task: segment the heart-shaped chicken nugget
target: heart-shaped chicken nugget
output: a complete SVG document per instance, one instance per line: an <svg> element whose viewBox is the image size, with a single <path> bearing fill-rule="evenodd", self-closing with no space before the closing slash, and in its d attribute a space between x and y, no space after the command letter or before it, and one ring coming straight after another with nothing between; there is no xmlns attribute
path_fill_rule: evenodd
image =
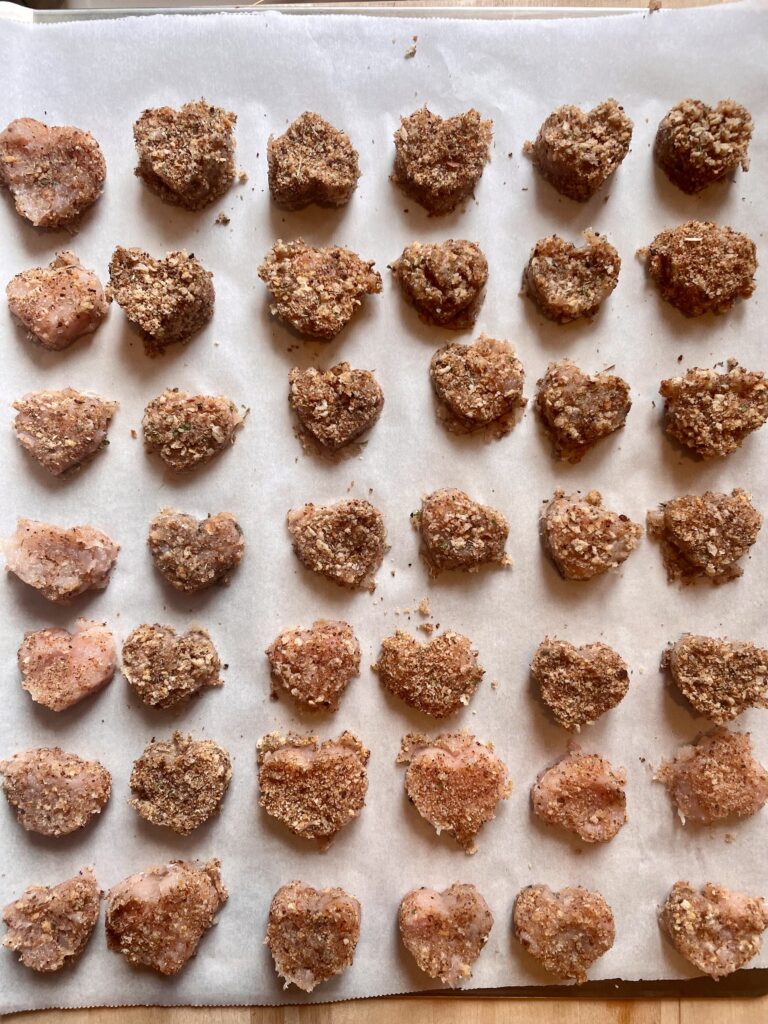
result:
<svg viewBox="0 0 768 1024"><path fill-rule="evenodd" d="M720 101L714 108L699 100L685 99L674 106L665 116L659 125L655 140L654 155L657 162L672 183L686 193L693 194L735 173L740 166L746 172L749 167L748 151L754 125L750 113L741 105L729 99Z"/></svg>
<svg viewBox="0 0 768 1024"><path fill-rule="evenodd" d="M319 742L316 736L270 734L259 740L257 758L259 770L259 804L266 812L279 820L298 836L328 844L340 829L358 816L364 805L368 785L367 770L369 752L355 736L345 731L336 739Z"/></svg>
<svg viewBox="0 0 768 1024"><path fill-rule="evenodd" d="M282 631L267 650L274 682L273 695L277 696L278 688L291 696L302 709L336 711L343 693L352 679L359 674L360 658L360 647L352 629L347 622L317 620L310 629L290 628Z"/></svg>
<svg viewBox="0 0 768 1024"><path fill-rule="evenodd" d="M401 118L401 125L394 135L396 153L392 181L431 214L443 214L452 211L463 200L471 196L489 158L493 123L489 120L483 120L477 110L471 109L462 114L444 119L424 106L409 116Z"/></svg>
<svg viewBox="0 0 768 1024"><path fill-rule="evenodd" d="M625 380L606 371L593 375L588 375L567 358L549 365L545 374L538 382L536 405L542 424L552 440L556 455L562 460L577 463L600 440L623 426L631 405L629 388Z"/></svg>
<svg viewBox="0 0 768 1024"><path fill-rule="evenodd" d="M578 836L583 841L589 843L611 841L627 821L625 785L627 772L622 768L615 769L605 758L597 754L585 754L573 743L568 752L551 767L540 774L531 791L533 808L536 815L551 825L557 825Z"/></svg>
<svg viewBox="0 0 768 1024"><path fill-rule="evenodd" d="M14 429L21 445L40 465L55 476L63 475L78 467L108 444L105 436L118 403L93 395L83 394L71 388L58 391L41 391L28 394L12 404L17 413L14 423Z"/></svg>
<svg viewBox="0 0 768 1024"><path fill-rule="evenodd" d="M398 917L400 933L404 944L422 971L452 988L471 978L472 968L488 939L493 923L493 916L485 900L474 885L455 883L441 892L425 887L415 889L406 894L400 905Z"/></svg>
<svg viewBox="0 0 768 1024"><path fill-rule="evenodd" d="M768 909L763 898L731 890L721 885L708 883L698 890L687 881L678 881L673 886L659 913L659 924L678 952L698 969L716 980L739 970L760 953L762 933L768 928Z"/></svg>
<svg viewBox="0 0 768 1024"><path fill-rule="evenodd" d="M347 203L355 190L360 173L357 154L346 132L335 128L315 112L304 112L277 138L270 136L267 147L268 177L270 191L273 201L284 209L295 210L301 209L312 203L326 207L338 207Z"/></svg>
<svg viewBox="0 0 768 1024"><path fill-rule="evenodd" d="M614 917L609 905L600 893L580 887L570 887L554 892L546 885L530 885L518 894L514 907L513 926L515 936L527 951L550 973L562 979L573 980L580 984L587 981L587 969L614 945L615 933Z"/></svg>
<svg viewBox="0 0 768 1024"><path fill-rule="evenodd" d="M175 589L185 592L197 592L218 583L225 583L242 558L244 550L242 531L232 513L221 512L199 521L190 515L166 507L150 523L148 542L153 559L158 570Z"/></svg>
<svg viewBox="0 0 768 1024"><path fill-rule="evenodd" d="M147 404L142 421L145 445L148 451L157 452L166 464L174 470L185 471L209 461L234 442L236 430L244 423L234 402L224 396L194 395L176 389L168 389Z"/></svg>
<svg viewBox="0 0 768 1024"><path fill-rule="evenodd" d="M401 630L394 635L383 640L378 662L374 667L385 687L396 696L412 707L436 718L444 718L468 704L484 674L484 670L477 664L477 654L468 638L457 633L450 631L421 644L411 635Z"/></svg>
<svg viewBox="0 0 768 1024"><path fill-rule="evenodd" d="M159 355L172 343L185 343L211 319L215 298L212 274L192 255L183 250L170 252L159 261L141 249L117 247L109 264L110 282L108 293L122 308L127 318L141 335L148 355Z"/></svg>
<svg viewBox="0 0 768 1024"><path fill-rule="evenodd" d="M285 979L285 989L292 983L305 992L310 992L319 984L342 972L352 964L360 932L361 908L358 900L340 888L316 889L299 881L295 881L281 887L275 894L270 907L265 944L269 947L279 976Z"/></svg>
<svg viewBox="0 0 768 1024"><path fill-rule="evenodd" d="M323 371L313 367L307 369L293 368L289 375L290 392L289 399L303 429L325 448L335 451L349 444L371 428L378 419L384 404L383 393L372 372L353 368L344 362Z"/></svg>
<svg viewBox="0 0 768 1024"><path fill-rule="evenodd" d="M373 591L375 587L374 574L381 564L385 550L386 532L381 514L372 504L364 500L352 499L325 506L316 506L310 503L300 508L288 511L287 522L295 554L305 567L343 587Z"/></svg>
<svg viewBox="0 0 768 1024"><path fill-rule="evenodd" d="M474 839L481 827L495 817L497 804L511 795L512 787L506 766L494 752L491 744L484 744L468 733L441 734L433 740L419 734L409 734L403 738L397 763L408 764L405 783L408 798L439 835L444 831L453 836L466 853L475 853Z"/></svg>
<svg viewBox="0 0 768 1024"><path fill-rule="evenodd" d="M643 529L624 515L604 507L600 491L591 491L582 497L579 493L567 495L560 489L556 489L553 498L543 507L540 517L540 531L543 544L563 579L584 581L606 572L624 562L638 545Z"/></svg>
<svg viewBox="0 0 768 1024"><path fill-rule="evenodd" d="M685 634L675 643L669 646L662 656L661 668L669 670L675 684L697 712L719 724L732 720L749 707L768 707L768 649L747 642L697 635Z"/></svg>
<svg viewBox="0 0 768 1024"><path fill-rule="evenodd" d="M588 318L596 315L605 299L610 295L617 285L621 262L618 252L603 236L590 230L584 233L585 243L581 248L555 235L540 239L533 248L523 276L525 290L544 316L557 323L564 324L580 318Z"/></svg>
<svg viewBox="0 0 768 1024"><path fill-rule="evenodd" d="M420 511L412 516L414 524L421 534L423 556L433 577L443 570L455 569L473 572L485 564L509 565L510 561L504 550L509 530L505 517L496 509L473 501L466 493L457 489L441 489L423 497Z"/></svg>
<svg viewBox="0 0 768 1024"><path fill-rule="evenodd" d="M629 677L626 663L611 647L599 642L577 647L565 641L547 638L537 649L531 664L531 673L538 686L543 700L561 726L578 731L582 725L590 724L619 703L628 691Z"/></svg>
<svg viewBox="0 0 768 1024"><path fill-rule="evenodd" d="M488 261L477 243L462 239L451 239L438 243L413 242L404 249L401 255L391 266L392 273L400 285L406 299L416 310L421 320L428 324L455 330L469 329L474 324L484 299L488 273Z"/></svg>
<svg viewBox="0 0 768 1024"><path fill-rule="evenodd" d="M523 397L524 369L509 342L482 336L470 345L454 343L445 346L436 352L430 363L430 379L441 407L440 417L447 429L457 433L466 433L492 424L499 427L499 437L514 425L516 413L525 406L527 400Z"/></svg>
<svg viewBox="0 0 768 1024"><path fill-rule="evenodd" d="M569 198L582 202L588 200L620 165L628 151L632 136L633 123L614 99L609 99L587 112L571 105L562 106L551 113L543 123L534 142L526 142L523 151L530 155L537 170L557 191Z"/></svg>
<svg viewBox="0 0 768 1024"><path fill-rule="evenodd" d="M122 672L143 703L153 707L170 708L194 695L205 687L217 687L223 684L219 674L222 663L206 629L195 627L178 636L173 626L144 624L134 629L124 642Z"/></svg>

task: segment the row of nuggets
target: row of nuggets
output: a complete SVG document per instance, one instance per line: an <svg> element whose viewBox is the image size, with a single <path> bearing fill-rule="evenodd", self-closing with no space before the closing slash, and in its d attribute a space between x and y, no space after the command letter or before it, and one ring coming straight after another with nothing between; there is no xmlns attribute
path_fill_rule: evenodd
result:
<svg viewBox="0 0 768 1024"><path fill-rule="evenodd" d="M668 579L686 584L701 579L718 585L736 579L744 572L739 563L758 538L763 519L745 490L736 487L730 494L714 492L673 498L647 514L648 532L659 542ZM295 556L305 568L344 588L371 590L387 549L385 524L380 511L366 499L346 499L326 506L310 504L288 511L287 525ZM107 534L90 526L66 527L20 518L14 534L3 543L7 571L53 602L66 602L88 591L106 588L120 548ZM567 495L558 489L542 508L539 519L542 546L564 580L584 582L620 566L637 547L644 529L626 515L606 508L598 491ZM221 512L200 518L166 507L151 520L147 543L157 570L174 589L190 594L226 582L242 560L245 548L243 532L232 512ZM432 576L448 570L474 572L485 566L507 567L512 563L506 551L509 526L500 510L478 503L458 489L441 489L425 496L411 520L421 537L421 554Z"/></svg>
<svg viewBox="0 0 768 1024"><path fill-rule="evenodd" d="M768 421L768 387L764 372L747 370L731 359L722 370L694 367L682 375L661 380L659 392L664 399L664 426L669 437L695 459L723 458L738 450L747 437ZM510 343L482 336L470 345L453 343L440 348L431 359L430 377L437 404L437 418L450 433L465 434L481 431L489 438L501 439L513 429L528 401L523 392L525 371ZM357 369L344 362L327 369L293 367L288 376L288 398L296 419L295 432L305 452L333 460L360 453L360 439L376 425L384 406L384 394L373 371ZM537 384L535 409L558 459L576 464L601 441L623 428L632 403L628 381L610 371L588 374L568 358L550 363ZM62 479L82 467L109 444L107 436L118 402L67 388L30 392L15 402L14 432L23 449L49 473ZM170 470L184 473L206 464L232 445L246 417L231 398L223 395L190 394L179 389L167 389L146 405L141 423L146 451L157 454Z"/></svg>
<svg viewBox="0 0 768 1024"><path fill-rule="evenodd" d="M257 743L260 807L294 834L324 848L362 812L367 799L369 750L348 730L323 742L315 735L269 733ZM405 788L408 799L438 835L450 836L467 854L475 853L477 833L495 817L499 803L511 796L512 784L507 767L489 744L464 731L433 737L411 732L403 737L396 762L406 765ZM754 816L768 802L768 773L754 756L750 735L718 727L679 749L674 759L663 761L654 776L665 787L682 823L710 825ZM196 740L177 732L168 740L153 740L134 763L130 781L132 807L148 822L187 836L219 812L233 773L229 753L212 739ZM24 830L56 838L76 832L101 814L111 795L112 775L99 761L88 761L57 746L25 749L0 762L4 793ZM584 844L611 842L627 822L626 771L596 753L585 753L573 742L561 759L540 773L531 788L532 810L542 821L578 837Z"/></svg>
<svg viewBox="0 0 768 1024"><path fill-rule="evenodd" d="M35 342L50 350L62 350L100 326L114 297L133 327L141 336L148 355L159 355L174 343L186 343L211 320L215 301L213 276L196 257L179 249L159 259L140 249L118 246L109 264L110 284L105 290L95 272L85 268L71 250L59 253L48 267L36 267L18 273L5 287L11 312ZM348 323L367 295L382 292L382 278L372 262L341 246L314 247L299 239L289 242L277 241L257 270L272 295L271 313L301 336L326 341L333 339ZM755 243L745 234L710 222L690 221L661 232L640 254L664 298L689 317L728 312L739 298L747 298L754 292L757 263ZM390 267L405 297L426 324L453 330L471 329L484 301L489 264L477 242L452 239L442 242L410 244ZM617 285L621 261L618 252L604 237L588 230L583 247L554 235L537 241L523 273L523 289L545 317L560 324L594 316Z"/></svg>
<svg viewBox="0 0 768 1024"><path fill-rule="evenodd" d="M0 183L11 191L18 213L36 226L59 227L72 223L102 195L107 166L98 143L89 132L70 126L50 126L31 118L18 118L0 132ZM163 201L197 211L223 196L235 180L235 114L200 100L175 109L168 106L145 110L132 127L138 158L135 174ZM431 214L448 214L472 195L490 157L493 124L474 109L445 119L424 107L404 118L394 135L395 155L392 181ZM524 150L544 179L566 197L582 202L592 197L621 164L629 149L634 123L611 98L587 112L571 105L558 108L545 119L534 142L525 142ZM671 182L685 192L695 193L748 167L753 121L747 109L730 99L712 107L699 100L685 99L669 110L657 129L654 152L656 160ZM313 112L304 112L277 138L270 136L267 146L268 181L272 199L283 208L296 211L312 203L336 208L349 202L360 178L358 155L347 135Z"/></svg>
<svg viewBox="0 0 768 1024"><path fill-rule="evenodd" d="M173 976L185 966L228 898L217 859L205 864L177 860L127 877L107 891L105 922L108 948L124 955L130 964ZM265 940L286 989L291 983L307 993L352 965L360 936L361 902L341 888L318 889L296 880L277 889L269 909ZM742 967L760 952L762 934L768 926L768 911L764 899L708 882L699 890L686 881L676 881L658 912L659 925L679 954L702 972L718 980ZM616 938L613 911L600 892L577 886L556 891L538 883L520 890L513 905L512 932L523 948L553 977L582 983L587 980L587 969L612 947ZM488 904L475 885L457 882L441 892L424 886L409 891L400 902L397 918L402 942L422 972L452 988L467 980L490 935L495 920ZM81 955L98 921L101 895L93 872L89 869L55 886L33 886L3 911L7 932L4 942L29 969L50 973L72 964Z"/></svg>

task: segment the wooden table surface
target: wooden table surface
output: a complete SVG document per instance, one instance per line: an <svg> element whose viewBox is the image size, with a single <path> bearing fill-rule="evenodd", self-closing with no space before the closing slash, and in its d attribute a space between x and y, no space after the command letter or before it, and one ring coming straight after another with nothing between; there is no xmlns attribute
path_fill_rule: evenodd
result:
<svg viewBox="0 0 768 1024"><path fill-rule="evenodd" d="M487 997L395 997L296 1007L206 1008L109 1008L85 1010L42 1011L0 1016L4 1024L401 1024L588 1024L763 1024L768 1021L768 996L743 998L699 998L677 997L630 999L625 998ZM413 0L421 6L554 6L639 7L637 0L463 0ZM722 0L663 0L665 7L701 6ZM397 0L373 0L369 6L401 7ZM158 5L170 6L169 0L157 0Z"/></svg>

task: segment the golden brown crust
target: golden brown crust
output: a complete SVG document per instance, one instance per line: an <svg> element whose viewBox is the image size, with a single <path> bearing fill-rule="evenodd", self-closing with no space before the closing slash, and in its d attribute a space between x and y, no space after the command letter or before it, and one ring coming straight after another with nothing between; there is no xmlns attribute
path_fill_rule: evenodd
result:
<svg viewBox="0 0 768 1024"><path fill-rule="evenodd" d="M444 119L424 106L407 117L401 117L401 127L394 133L395 157L392 181L433 215L448 213L473 194L489 156L493 124L491 120L482 120L481 115L473 108L462 114Z"/></svg>
<svg viewBox="0 0 768 1024"><path fill-rule="evenodd" d="M155 194L167 202L192 210L202 209L224 194L233 182L236 170L234 160L235 141L233 133L237 115L201 100L184 104L178 111L168 106L144 110L132 128L139 160L135 172Z"/></svg>
<svg viewBox="0 0 768 1024"><path fill-rule="evenodd" d="M277 240L257 270L274 299L269 308L272 315L285 322L300 334L321 340L332 340L347 324L366 295L379 293L382 289L381 275L373 269L374 261L363 261L354 251L338 246L312 247L300 238L292 242Z"/></svg>
<svg viewBox="0 0 768 1024"><path fill-rule="evenodd" d="M494 564L505 566L511 563L504 550L508 535L508 524L502 513L492 507L480 504L458 489L440 489L423 498L420 511L412 514L412 519L421 536L423 556L432 576L436 576L442 571L452 569L473 572L483 565Z"/></svg>
<svg viewBox="0 0 768 1024"><path fill-rule="evenodd" d="M536 815L549 824L559 826L576 835L585 843L606 842L612 840L627 821L625 787L626 775L624 768L615 768L604 758L596 754L583 754L577 745L572 745L568 753L551 767L540 774L532 789L533 808Z"/></svg>
<svg viewBox="0 0 768 1024"><path fill-rule="evenodd" d="M710 313L721 314L731 309L739 298L748 299L754 291L757 263L755 243L745 234L710 222L690 221L659 233L647 248L639 250L638 255L645 260L647 272L656 284L663 298L686 316L695 317Z"/></svg>
<svg viewBox="0 0 768 1024"><path fill-rule="evenodd" d="M284 989L292 983L305 992L310 992L319 984L341 973L352 964L360 932L361 908L358 900L340 888L317 889L298 881L294 881L276 891L270 906L265 944L269 947L279 976L285 979Z"/></svg>
<svg viewBox="0 0 768 1024"><path fill-rule="evenodd" d="M195 395L174 388L166 390L148 403L144 411L142 426L146 450L157 453L170 468L179 471L189 470L209 461L234 442L236 431L244 422L234 402L225 396Z"/></svg>
<svg viewBox="0 0 768 1024"><path fill-rule="evenodd" d="M684 99L671 108L659 124L655 140L654 155L656 161L672 183L686 193L693 194L735 173L740 166L746 172L749 167L748 151L754 125L750 114L743 106L729 99L723 100L712 108L700 100Z"/></svg>
<svg viewBox="0 0 768 1024"><path fill-rule="evenodd" d="M488 274L488 263L479 246L474 242L451 239L440 243L411 243L390 267L407 301L413 305L422 320L428 324L455 330L472 328L483 302Z"/></svg>
<svg viewBox="0 0 768 1024"><path fill-rule="evenodd" d="M690 583L697 578L705 578L716 584L734 580L743 574L743 569L738 563L756 541L762 524L762 516L753 505L749 494L741 488L735 488L730 495L708 491L701 495L685 495L660 504L659 509L648 512L647 521L648 534L660 542L665 569L670 582Z"/></svg>
<svg viewBox="0 0 768 1024"><path fill-rule="evenodd" d="M398 630L395 635L383 639L378 661L373 667L387 690L413 708L435 718L445 718L469 703L485 672L477 663L477 653L468 637L449 631L422 644L408 633Z"/></svg>
<svg viewBox="0 0 768 1024"><path fill-rule="evenodd" d="M513 917L514 935L528 952L539 961L547 971L562 979L571 980L581 984L587 981L587 969L614 945L615 927L611 908L600 893L579 887L569 887L554 892L545 885L531 885L522 890L516 898Z"/></svg>
<svg viewBox="0 0 768 1024"><path fill-rule="evenodd" d="M312 367L306 369L294 368L289 373L289 401L298 418L302 428L322 446L330 451L336 451L356 440L377 422L384 404L384 395L372 371L351 368L348 362L342 362L325 371Z"/></svg>
<svg viewBox="0 0 768 1024"><path fill-rule="evenodd" d="M316 506L310 503L288 512L287 523L294 551L300 562L308 569L345 588L375 590L374 576L382 561L386 548L386 531L381 514L372 504L365 500L351 499L324 506Z"/></svg>
<svg viewBox="0 0 768 1024"><path fill-rule="evenodd" d="M612 648L601 642L593 643L577 647L569 642L547 637L536 650L531 665L531 673L538 687L543 701L563 728L578 731L582 726L590 724L619 704L629 689L629 676L627 664Z"/></svg>
<svg viewBox="0 0 768 1024"><path fill-rule="evenodd" d="M188 593L200 591L216 584L226 583L230 574L238 567L244 552L244 542L241 529L232 513L220 512L199 521L190 515L166 507L150 523L148 543L156 568L175 589Z"/></svg>
<svg viewBox="0 0 768 1024"><path fill-rule="evenodd" d="M124 642L122 652L122 672L141 700L151 707L171 708L207 687L219 687L223 682L220 677L221 661L206 629L194 627L179 635L170 625L144 624L134 629Z"/></svg>
<svg viewBox="0 0 768 1024"><path fill-rule="evenodd" d="M542 124L535 141L525 143L524 149L541 175L564 196L582 202L588 200L620 165L628 151L632 136L633 123L614 99L609 99L587 112L571 105L562 106L553 111Z"/></svg>
<svg viewBox="0 0 768 1024"><path fill-rule="evenodd" d="M67 388L60 391L40 391L30 393L12 404L17 413L14 422L14 430L21 445L38 463L55 476L63 475L80 466L109 444L106 438L108 428L118 403Z"/></svg>
<svg viewBox="0 0 768 1024"><path fill-rule="evenodd" d="M719 724L732 720L749 707L768 707L768 650L747 642L689 634L685 634L665 650L661 660L661 670L668 670L676 686L698 713Z"/></svg>
<svg viewBox="0 0 768 1024"><path fill-rule="evenodd" d="M604 506L600 492L591 491L582 497L579 493L567 495L558 488L552 499L544 506L540 518L540 531L544 547L564 579L584 581L616 567L626 560L639 543L643 530L625 515L613 512Z"/></svg>
<svg viewBox="0 0 768 1024"><path fill-rule="evenodd" d="M334 127L315 112L304 112L290 124L284 133L276 138L270 136L267 147L269 189L274 202L286 210L299 210L313 203L319 206L338 207L348 202L356 188L360 173L357 153L346 133Z"/></svg>
<svg viewBox="0 0 768 1024"><path fill-rule="evenodd" d="M439 405L438 416L449 431L456 433L465 433L492 426L499 437L510 431L527 401L523 395L524 369L512 345L506 341L494 339L483 334L470 345L451 343L439 349L432 358L430 365L430 377Z"/></svg>
<svg viewBox="0 0 768 1024"><path fill-rule="evenodd" d="M618 252L604 237L590 229L584 232L585 245L578 247L556 235L540 239L534 246L523 274L524 289L544 316L557 323L564 324L580 318L590 318L597 314L604 300L610 295L617 285L621 262Z"/></svg>
<svg viewBox="0 0 768 1024"><path fill-rule="evenodd" d="M342 696L352 679L359 675L360 659L360 647L351 627L347 622L316 620L310 629L293 628L285 629L278 635L267 650L273 681L273 695L277 696L279 691L287 694L304 710L333 712L337 710Z"/></svg>
<svg viewBox="0 0 768 1024"><path fill-rule="evenodd" d="M316 736L270 734L262 738L257 744L257 760L259 772L259 803L266 813L282 822L296 835L328 844L342 828L358 816L364 805L368 785L367 766L370 752L353 733L345 731L338 738L319 742Z"/></svg>

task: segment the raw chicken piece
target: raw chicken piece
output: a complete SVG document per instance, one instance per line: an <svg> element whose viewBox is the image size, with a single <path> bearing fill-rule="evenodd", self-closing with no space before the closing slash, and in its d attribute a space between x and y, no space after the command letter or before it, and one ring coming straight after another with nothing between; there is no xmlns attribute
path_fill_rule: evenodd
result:
<svg viewBox="0 0 768 1024"><path fill-rule="evenodd" d="M39 344L49 350L63 350L83 335L93 333L105 318L108 310L108 301L100 281L95 273L85 268L72 251L63 251L57 255L48 267L35 267L17 274L7 285L6 292L11 313Z"/></svg>
<svg viewBox="0 0 768 1024"><path fill-rule="evenodd" d="M94 873L87 867L78 875L54 886L30 886L19 899L5 907L2 918L8 929L3 942L5 947L19 954L20 961L27 967L39 972L56 972L76 960L87 944L98 919L101 895Z"/></svg>
<svg viewBox="0 0 768 1024"><path fill-rule="evenodd" d="M582 754L577 746L572 745L571 750L558 762L540 775L532 790L533 811L547 823L557 825L577 835L585 842L609 842L627 821L625 791L626 775L624 769L614 769L607 760L596 754Z"/></svg>
<svg viewBox="0 0 768 1024"><path fill-rule="evenodd" d="M22 685L35 702L55 711L65 710L106 686L113 677L116 665L116 653L114 637L105 624L81 618L76 623L73 635L63 629L51 628L26 633L18 652L18 663L22 678Z"/></svg>
<svg viewBox="0 0 768 1024"><path fill-rule="evenodd" d="M12 194L17 212L38 227L60 227L78 216L98 199L102 192L106 173L106 165L99 145L90 133L71 126L50 126L31 118L20 118L11 122L0 135L0 184L5 185Z"/></svg>
<svg viewBox="0 0 768 1024"><path fill-rule="evenodd" d="M360 646L350 625L342 621L316 620L310 629L292 628L284 629L266 651L270 664L273 682L272 693L275 699L281 690L291 696L302 710L336 711L344 691L353 678L360 674Z"/></svg>
<svg viewBox="0 0 768 1024"><path fill-rule="evenodd" d="M21 445L41 466L56 476L61 476L80 466L89 458L107 445L106 433L118 404L93 395L84 394L70 388L59 391L41 391L28 394L12 405L17 412L13 427Z"/></svg>
<svg viewBox="0 0 768 1024"><path fill-rule="evenodd" d="M102 532L89 526L65 528L20 517L14 535L2 544L7 570L54 602L65 602L89 590L105 589L108 584L110 573L116 561L120 546Z"/></svg>
<svg viewBox="0 0 768 1024"><path fill-rule="evenodd" d="M506 766L494 752L491 744L484 744L468 733L441 734L433 740L418 734L408 734L403 739L397 763L408 763L405 782L407 796L419 812L434 828L439 836L443 831L453 836L466 853L475 853L474 839L481 827L495 817L497 804L510 796L512 785Z"/></svg>
<svg viewBox="0 0 768 1024"><path fill-rule="evenodd" d="M665 785L678 810L678 814L683 824L688 820L705 824L711 824L722 819L750 817L758 812L768 800L768 771L753 757L750 733L732 733L724 728L719 728L699 738L695 744L681 747L672 761L663 761L654 778Z"/></svg>
<svg viewBox="0 0 768 1024"><path fill-rule="evenodd" d="M111 775L98 761L87 761L58 747L29 749L15 754L9 761L0 761L0 772L4 777L3 788L8 801L17 813L18 820L26 830L49 836L66 835L83 827L96 815L100 814L109 799L111 788Z"/></svg>
<svg viewBox="0 0 768 1024"><path fill-rule="evenodd" d="M165 975L175 975L196 952L201 939L214 922L217 913L229 896L221 880L219 860L213 859L202 866L190 861L175 861L129 876L111 888L106 897L106 927L108 947L113 951L122 953L132 965L149 967Z"/></svg>
<svg viewBox="0 0 768 1024"><path fill-rule="evenodd" d="M440 893L425 886L411 891L401 901L398 917L399 927L404 945L413 956L419 968L432 978L437 979L453 988L472 977L472 968L488 939L493 923L493 916L485 900L474 885L455 883Z"/></svg>
<svg viewBox="0 0 768 1024"><path fill-rule="evenodd" d="M768 910L762 897L756 897L730 890L724 886L708 883L698 892L689 882L678 881L673 886L659 913L659 923L679 953L700 970L717 980L741 968L761 951L761 935L768 926Z"/></svg>
<svg viewBox="0 0 768 1024"><path fill-rule="evenodd" d="M243 531L232 513L220 512L200 520L171 508L164 508L151 520L148 538L148 544L157 569L175 589L189 593L197 592L217 584L227 584L231 572L240 564L244 551Z"/></svg>
<svg viewBox="0 0 768 1024"><path fill-rule="evenodd" d="M311 992L317 985L342 972L352 964L360 930L361 907L357 899L339 888L317 890L308 885L295 881L282 887L275 893L270 908L265 942L273 956L278 974L285 979L284 989L292 983L305 992Z"/></svg>
<svg viewBox="0 0 768 1024"><path fill-rule="evenodd" d="M152 707L171 708L207 687L217 687L223 685L220 677L221 661L207 631L201 627L194 627L179 635L170 625L145 624L134 629L123 644L123 675L144 703Z"/></svg>

